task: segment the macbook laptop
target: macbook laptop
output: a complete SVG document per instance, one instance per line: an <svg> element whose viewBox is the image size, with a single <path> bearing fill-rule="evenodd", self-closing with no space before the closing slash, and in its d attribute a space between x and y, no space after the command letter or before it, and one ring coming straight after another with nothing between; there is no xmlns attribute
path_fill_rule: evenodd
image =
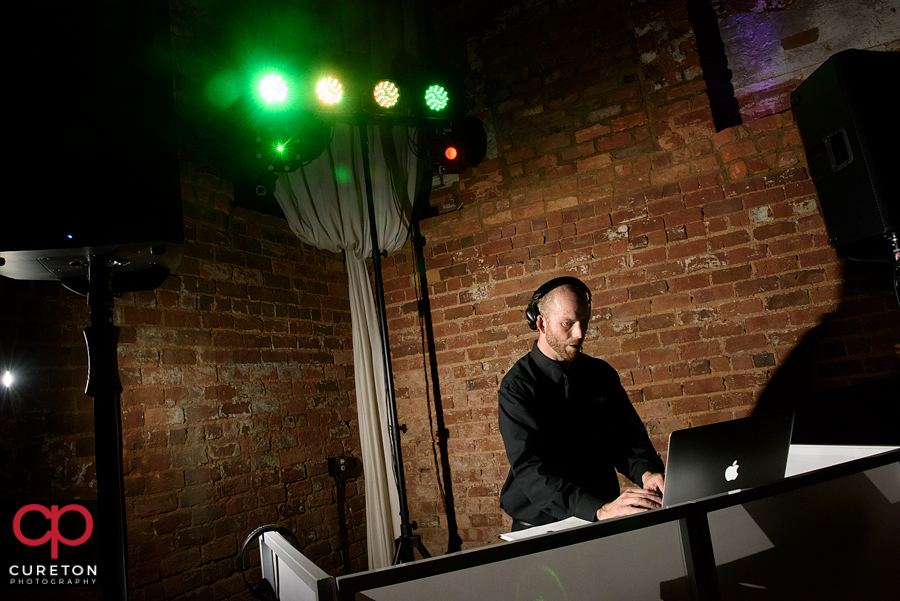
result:
<svg viewBox="0 0 900 601"><path fill-rule="evenodd" d="M666 507L727 493L752 488L784 479L794 420L794 412L790 410L770 413L676 431L670 434L662 506Z"/></svg>

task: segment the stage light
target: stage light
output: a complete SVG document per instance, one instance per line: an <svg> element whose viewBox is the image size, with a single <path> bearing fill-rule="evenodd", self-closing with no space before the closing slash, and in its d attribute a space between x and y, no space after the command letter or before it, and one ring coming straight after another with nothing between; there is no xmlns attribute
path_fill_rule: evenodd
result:
<svg viewBox="0 0 900 601"><path fill-rule="evenodd" d="M395 84L388 80L383 80L377 84L374 90L374 94L375 102L380 106L384 108L390 108L396 105L399 99L399 90Z"/></svg>
<svg viewBox="0 0 900 601"><path fill-rule="evenodd" d="M11 372L7 370L2 377L2 382L3 386L10 389L14 381L14 378Z"/></svg>
<svg viewBox="0 0 900 601"><path fill-rule="evenodd" d="M449 99L449 95L444 87L438 84L433 84L425 91L425 100L427 107L434 111L442 111L447 107Z"/></svg>
<svg viewBox="0 0 900 601"><path fill-rule="evenodd" d="M343 87L340 81L333 77L328 76L319 80L316 89L316 93L321 102L329 105L333 105L339 102L343 95Z"/></svg>
<svg viewBox="0 0 900 601"><path fill-rule="evenodd" d="M462 173L469 168L479 165L486 155L487 141L486 134L483 123L476 118L468 117L453 123L450 128L437 132L432 149L432 155L435 167L439 173Z"/></svg>
<svg viewBox="0 0 900 601"><path fill-rule="evenodd" d="M268 104L278 103L283 102L287 98L288 88L286 83L282 77L276 74L269 74L262 79L259 85L259 92L262 98Z"/></svg>

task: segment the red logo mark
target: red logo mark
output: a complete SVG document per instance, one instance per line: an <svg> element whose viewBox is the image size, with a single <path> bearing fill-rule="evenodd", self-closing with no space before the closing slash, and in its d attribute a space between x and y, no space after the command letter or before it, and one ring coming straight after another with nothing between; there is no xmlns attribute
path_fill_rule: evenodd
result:
<svg viewBox="0 0 900 601"><path fill-rule="evenodd" d="M13 530L18 540L27 546L39 546L51 542L51 559L58 559L58 547L59 541L68 546L78 546L84 544L91 536L93 529L93 520L89 511L83 506L72 504L60 508L53 504L49 510L46 506L35 504L30 504L22 507L15 515L13 522ZM21 521L24 515L32 511L36 511L51 521L51 527L43 536L37 539L30 539L24 536L21 530ZM84 517L86 524L84 534L77 539L71 540L64 537L60 534L58 526L59 518L64 514L73 510Z"/></svg>

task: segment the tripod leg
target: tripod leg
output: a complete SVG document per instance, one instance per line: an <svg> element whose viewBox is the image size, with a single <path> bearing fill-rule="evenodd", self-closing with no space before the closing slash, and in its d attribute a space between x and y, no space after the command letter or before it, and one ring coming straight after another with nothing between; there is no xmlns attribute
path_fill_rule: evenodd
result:
<svg viewBox="0 0 900 601"><path fill-rule="evenodd" d="M423 558L429 558L431 557L421 540L418 534L415 538L415 547L419 552Z"/></svg>

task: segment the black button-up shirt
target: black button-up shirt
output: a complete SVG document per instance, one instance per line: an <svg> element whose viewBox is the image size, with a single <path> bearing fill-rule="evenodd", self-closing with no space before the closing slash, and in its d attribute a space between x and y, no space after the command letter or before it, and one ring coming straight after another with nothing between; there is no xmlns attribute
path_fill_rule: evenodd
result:
<svg viewBox="0 0 900 601"><path fill-rule="evenodd" d="M499 423L511 468L500 498L501 506L514 519L535 525L546 524L573 516L592 521L596 520L596 512L604 504L617 498L620 494L616 470L640 485L643 473L648 471L662 473L665 467L654 450L643 424L630 402L615 370L604 361L582 354L569 363L557 363L546 357L535 343L531 352L516 363L503 379L499 391Z"/></svg>

